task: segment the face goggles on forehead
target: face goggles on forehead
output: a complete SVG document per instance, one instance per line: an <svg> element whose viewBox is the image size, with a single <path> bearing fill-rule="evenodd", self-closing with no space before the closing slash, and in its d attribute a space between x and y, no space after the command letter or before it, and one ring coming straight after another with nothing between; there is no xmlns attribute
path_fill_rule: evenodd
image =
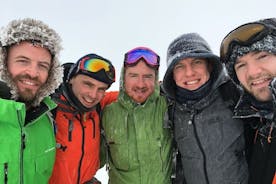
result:
<svg viewBox="0 0 276 184"><path fill-rule="evenodd" d="M144 59L144 60L148 66L158 69L160 60L160 58L155 52L148 48L144 47L138 47L131 50L125 54L124 65L127 66L131 66L137 64L140 59Z"/></svg>
<svg viewBox="0 0 276 184"><path fill-rule="evenodd" d="M231 52L230 52L234 47L235 45L248 46L258 41L271 34L276 35L276 31L275 28L273 28L267 25L259 23L250 23L243 25L230 32L223 40L221 44L220 51L221 58L223 59L223 62L227 62L230 56Z"/></svg>
<svg viewBox="0 0 276 184"><path fill-rule="evenodd" d="M101 71L102 70L103 70L105 74L108 78L110 80L114 82L115 80L115 70L113 66L107 61L103 60L105 59L95 58L85 57L79 62L77 71L75 72L78 73L81 69L81 72L89 74L90 73L96 73Z"/></svg>

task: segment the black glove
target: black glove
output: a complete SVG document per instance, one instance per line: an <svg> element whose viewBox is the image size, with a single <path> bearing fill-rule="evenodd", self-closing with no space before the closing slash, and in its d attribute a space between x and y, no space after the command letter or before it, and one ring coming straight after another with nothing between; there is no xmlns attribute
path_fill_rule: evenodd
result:
<svg viewBox="0 0 276 184"><path fill-rule="evenodd" d="M272 93L272 98L274 113L273 111L274 115L273 119L275 120L276 118L276 78L272 78L274 79L270 82L269 87Z"/></svg>
<svg viewBox="0 0 276 184"><path fill-rule="evenodd" d="M85 182L84 184L100 184L102 183L98 180L96 180L98 179L94 177L90 180Z"/></svg>
<svg viewBox="0 0 276 184"><path fill-rule="evenodd" d="M269 86L271 90L274 101L276 98L275 99L276 95L276 78L272 78L274 79L271 81Z"/></svg>

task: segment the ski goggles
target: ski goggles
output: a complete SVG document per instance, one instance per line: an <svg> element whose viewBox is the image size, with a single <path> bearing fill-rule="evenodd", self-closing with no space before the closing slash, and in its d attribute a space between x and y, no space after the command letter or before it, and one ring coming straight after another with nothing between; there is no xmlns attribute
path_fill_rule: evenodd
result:
<svg viewBox="0 0 276 184"><path fill-rule="evenodd" d="M138 47L129 51L125 54L124 65L127 66L131 66L137 64L140 59L144 59L144 60L148 66L158 69L160 61L160 58L155 52L148 48L144 47Z"/></svg>
<svg viewBox="0 0 276 184"><path fill-rule="evenodd" d="M88 56L83 58L82 57L82 61L81 59L78 65L78 68L76 72L77 74L80 70L83 72L89 74L89 72L92 73L96 73L101 71L105 71L104 72L108 79L114 82L115 82L115 70L111 63L109 61L99 58L95 58Z"/></svg>
<svg viewBox="0 0 276 184"><path fill-rule="evenodd" d="M267 25L259 23L249 23L240 26L229 33L223 40L221 44L220 51L220 55L224 62L227 62L230 56L231 51L236 44L243 46L247 46L252 44L258 41L263 39L266 36L271 34L276 35L275 31L276 32L275 28L273 28Z"/></svg>

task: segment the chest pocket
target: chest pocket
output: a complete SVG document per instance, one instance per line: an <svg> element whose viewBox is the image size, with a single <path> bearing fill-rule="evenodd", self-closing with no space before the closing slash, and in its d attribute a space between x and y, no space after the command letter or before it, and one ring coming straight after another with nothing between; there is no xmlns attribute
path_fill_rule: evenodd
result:
<svg viewBox="0 0 276 184"><path fill-rule="evenodd" d="M183 158L187 159L196 158L200 158L199 149L195 134L195 126L194 124L196 120L196 115L189 112L177 109L176 112L180 116L175 116L175 125L174 129L175 137L178 147L179 151L180 151Z"/></svg>
<svg viewBox="0 0 276 184"><path fill-rule="evenodd" d="M127 131L127 126L120 126L119 123L110 123L108 127L105 127L106 136L107 142L109 146L110 155L110 159L111 165L114 165L117 169L124 170L128 170L129 168L129 145Z"/></svg>

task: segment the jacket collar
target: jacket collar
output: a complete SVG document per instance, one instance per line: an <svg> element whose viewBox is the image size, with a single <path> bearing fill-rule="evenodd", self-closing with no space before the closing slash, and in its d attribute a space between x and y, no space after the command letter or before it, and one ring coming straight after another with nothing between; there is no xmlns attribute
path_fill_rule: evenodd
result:
<svg viewBox="0 0 276 184"><path fill-rule="evenodd" d="M273 112L271 112L265 109L259 109L252 105L251 100L253 97L248 93L244 91L243 92L234 110L234 117L237 118L249 118L253 117L269 119L273 119Z"/></svg>

